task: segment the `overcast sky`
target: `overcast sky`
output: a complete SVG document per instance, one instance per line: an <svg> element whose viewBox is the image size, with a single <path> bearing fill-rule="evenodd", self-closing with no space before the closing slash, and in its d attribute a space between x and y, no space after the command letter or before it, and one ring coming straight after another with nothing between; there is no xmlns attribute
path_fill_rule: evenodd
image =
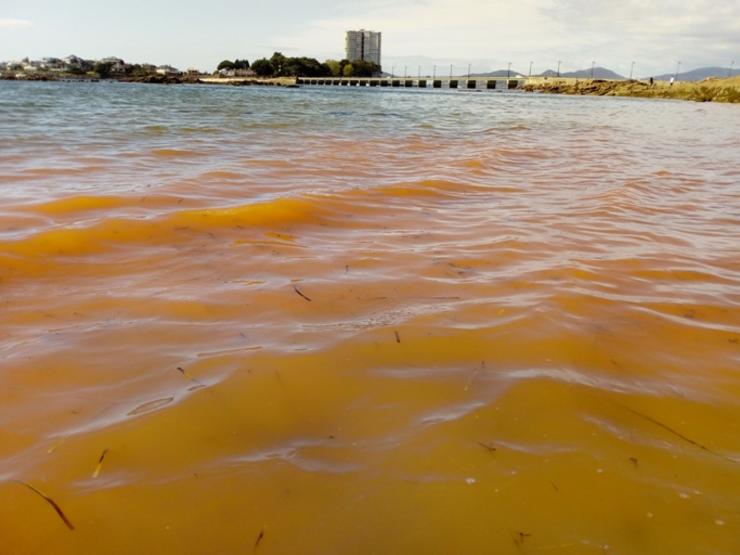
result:
<svg viewBox="0 0 740 555"><path fill-rule="evenodd" d="M278 50L287 55L306 55L320 59L344 57L344 31L361 28L383 31L383 66L387 71L394 65L398 74L406 65L411 75L421 63L423 73L431 72L431 65L456 66L456 73L463 73L472 62L474 72L505 68L509 61L517 71L527 72L533 60L535 73L556 66L561 59L563 71L590 67L592 62L628 75L631 61L636 61L636 75L644 76L673 71L679 59L683 70L706 65L728 67L733 59L740 66L740 0L283 0L213 0L209 2L194 0L0 0L0 60L76 54L89 59L115 55L132 62L170 63L181 68L194 67L211 71L221 59L246 58L250 61Z"/></svg>

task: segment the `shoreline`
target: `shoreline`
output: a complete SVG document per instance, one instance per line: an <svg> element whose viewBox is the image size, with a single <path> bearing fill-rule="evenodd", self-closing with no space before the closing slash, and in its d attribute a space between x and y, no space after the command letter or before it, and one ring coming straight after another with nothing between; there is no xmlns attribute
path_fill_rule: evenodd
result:
<svg viewBox="0 0 740 555"><path fill-rule="evenodd" d="M526 78L517 90L530 93L559 94L575 96L610 96L684 100L698 102L740 103L740 76L721 78L709 78L702 81L669 83L665 81L657 81L652 84L643 80L615 80L539 77ZM23 81L86 82L113 82L157 84L191 84L296 88L300 86L296 77L247 78L235 77L151 75L134 78L113 78L103 79L91 77L61 77L45 75L28 76L23 78L0 76L0 80Z"/></svg>
<svg viewBox="0 0 740 555"><path fill-rule="evenodd" d="M529 78L522 87L524 91L551 94L562 94L580 96L611 96L684 100L702 102L740 103L740 76L721 78L710 78L700 81L671 83L664 81L656 81L652 84L644 80L617 80L558 78Z"/></svg>

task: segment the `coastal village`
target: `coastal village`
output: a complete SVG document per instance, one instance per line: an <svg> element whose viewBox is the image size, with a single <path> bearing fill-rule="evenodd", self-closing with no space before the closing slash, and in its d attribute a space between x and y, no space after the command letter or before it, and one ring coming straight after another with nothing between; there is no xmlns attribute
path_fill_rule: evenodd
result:
<svg viewBox="0 0 740 555"><path fill-rule="evenodd" d="M92 77L93 78L120 78L130 76L156 75L165 76L200 75L199 70L189 69L184 72L170 65L136 64L128 63L117 57L108 57L97 60L84 59L76 55L70 55L64 58L46 57L36 60L25 58L19 61L0 61L0 72L5 79L43 79Z"/></svg>

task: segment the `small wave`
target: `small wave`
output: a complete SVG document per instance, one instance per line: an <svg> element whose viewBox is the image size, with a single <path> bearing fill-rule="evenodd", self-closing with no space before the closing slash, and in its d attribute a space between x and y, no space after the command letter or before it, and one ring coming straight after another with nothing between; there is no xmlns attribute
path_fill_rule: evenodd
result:
<svg viewBox="0 0 740 555"><path fill-rule="evenodd" d="M104 250L108 245L132 243L164 243L177 240L178 234L189 231L207 232L228 227L265 227L316 223L320 222L320 204L315 200L292 198L278 198L271 201L230 207L188 210L175 212L156 218L141 220L109 218L89 227L66 227L43 231L17 241L5 242L4 246L10 254L30 257L65 256L86 255Z"/></svg>
<svg viewBox="0 0 740 555"><path fill-rule="evenodd" d="M164 148L162 149L154 149L149 152L150 155L154 157L167 158L190 158L202 156L206 155L204 153L191 150L168 148Z"/></svg>
<svg viewBox="0 0 740 555"><path fill-rule="evenodd" d="M655 396L679 396L689 399L697 399L697 393L664 379L658 380L650 380L640 379L632 376L622 379L612 376L581 372L573 369L555 368L532 368L526 369L505 371L498 374L499 377L517 380L540 379L544 378L566 383L579 385L618 393L639 394L643 395L647 394Z"/></svg>

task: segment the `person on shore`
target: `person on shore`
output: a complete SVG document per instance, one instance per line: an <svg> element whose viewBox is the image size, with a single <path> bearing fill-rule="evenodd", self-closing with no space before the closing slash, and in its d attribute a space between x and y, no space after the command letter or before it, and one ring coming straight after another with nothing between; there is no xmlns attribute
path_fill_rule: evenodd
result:
<svg viewBox="0 0 740 555"><path fill-rule="evenodd" d="M652 77L649 78L649 83L651 87L654 85L654 78Z"/></svg>
<svg viewBox="0 0 740 555"><path fill-rule="evenodd" d="M669 86L673 86L675 79L675 77L671 77L670 79Z"/></svg>

